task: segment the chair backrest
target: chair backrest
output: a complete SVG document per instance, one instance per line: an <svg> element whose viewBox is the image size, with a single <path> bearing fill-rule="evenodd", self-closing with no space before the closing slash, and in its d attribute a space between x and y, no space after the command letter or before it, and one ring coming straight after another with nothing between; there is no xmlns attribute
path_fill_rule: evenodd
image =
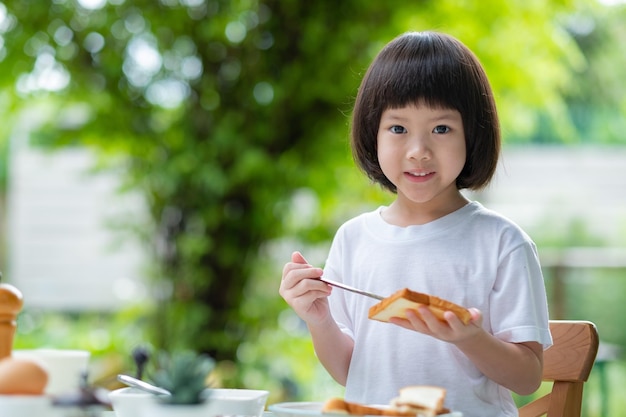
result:
<svg viewBox="0 0 626 417"><path fill-rule="evenodd" d="M544 367L542 380L554 382L550 393L523 406L519 410L519 417L537 417L546 415L548 417L580 417L581 413L583 390L583 385L588 379L596 357L599 343L599 339L596 327L592 322L583 321L550 320L550 328L553 339L553 346L544 352Z"/></svg>

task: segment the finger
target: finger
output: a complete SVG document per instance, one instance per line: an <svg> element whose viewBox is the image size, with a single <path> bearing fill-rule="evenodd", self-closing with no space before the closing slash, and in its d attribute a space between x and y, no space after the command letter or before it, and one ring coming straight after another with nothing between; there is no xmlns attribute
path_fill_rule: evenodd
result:
<svg viewBox="0 0 626 417"><path fill-rule="evenodd" d="M414 326L413 326L412 322L407 319L405 319L397 317L393 317L389 319L390 323L394 324L409 330L415 330Z"/></svg>
<svg viewBox="0 0 626 417"><path fill-rule="evenodd" d="M285 278L293 276L297 281L307 278L314 279L319 279L323 274L323 269L318 267L314 267L310 265L306 264L296 264L292 263L285 266L285 271L283 275Z"/></svg>
<svg viewBox="0 0 626 417"><path fill-rule="evenodd" d="M306 304L310 304L315 300L321 298L325 298L329 296L330 292L324 288L320 289L313 289L307 288L303 285L297 285L289 288L281 286L280 290L281 294L285 298L293 300L299 300L299 302L303 302Z"/></svg>
<svg viewBox="0 0 626 417"><path fill-rule="evenodd" d="M324 285L319 285L322 283L309 279L303 279L296 282L295 285L291 285L283 281L279 290L280 295L297 311L304 311L309 309L316 302L320 299L327 298L330 294L330 289Z"/></svg>
<svg viewBox="0 0 626 417"><path fill-rule="evenodd" d="M459 329L465 326L464 325L464 324L460 319L454 312L450 311L446 311L443 313L443 317L450 327L454 329Z"/></svg>
<svg viewBox="0 0 626 417"><path fill-rule="evenodd" d="M300 269L313 268L304 258L299 252L294 252L291 257L291 262L286 263L283 268L282 279L284 280L290 272L294 270ZM321 271L321 268L314 268L316 270L316 274L318 269ZM321 273L317 276L321 276Z"/></svg>
<svg viewBox="0 0 626 417"><path fill-rule="evenodd" d="M428 329L431 334L436 335L441 335L435 337L439 337L449 331L451 327L449 322L445 318L445 312L444 315L444 322L439 318L426 306L420 306L418 309L419 314L421 315L421 319L424 324Z"/></svg>
<svg viewBox="0 0 626 417"><path fill-rule="evenodd" d="M428 333L429 331L427 324L423 320L419 312L415 310L411 309L407 309L405 315L406 313L407 320L410 324L410 328L419 332L424 333Z"/></svg>
<svg viewBox="0 0 626 417"><path fill-rule="evenodd" d="M424 321L419 310L407 309L405 313L406 315L406 319L398 317L394 317L390 319L390 322L404 328L418 332L426 335L435 336L435 334L429 325L429 324ZM424 313L425 314L433 314L429 311ZM434 320L438 322L438 320L433 316ZM423 307L427 310L429 308Z"/></svg>
<svg viewBox="0 0 626 417"><path fill-rule="evenodd" d="M468 309L469 310L471 315L471 319L470 323L475 325L479 327L483 326L482 325L483 316L481 311L478 309L473 307Z"/></svg>
<svg viewBox="0 0 626 417"><path fill-rule="evenodd" d="M476 320L482 317L482 313L479 309L473 307L468 309L469 313L470 312L472 321L473 320Z"/></svg>
<svg viewBox="0 0 626 417"><path fill-rule="evenodd" d="M295 251L294 253L293 251L291 258L292 262L300 264L308 264L308 263L301 253L299 251Z"/></svg>
<svg viewBox="0 0 626 417"><path fill-rule="evenodd" d="M418 307L417 311L422 321L425 323L431 328L431 324L438 323L439 319L434 315L430 308L424 305L422 305Z"/></svg>
<svg viewBox="0 0 626 417"><path fill-rule="evenodd" d="M319 281L319 279L323 273L323 269L311 266L307 264L298 264L290 263L285 266L281 283L281 288L288 290L297 287L301 289L298 291L302 293L307 291L324 288L325 290L329 291L326 285L320 285L322 282L315 283L306 281L312 280ZM318 284L318 288L314 286Z"/></svg>

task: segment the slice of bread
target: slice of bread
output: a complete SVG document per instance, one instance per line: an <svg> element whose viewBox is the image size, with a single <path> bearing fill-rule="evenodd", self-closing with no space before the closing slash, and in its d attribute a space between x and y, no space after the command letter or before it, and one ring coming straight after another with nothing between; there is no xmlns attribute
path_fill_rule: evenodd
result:
<svg viewBox="0 0 626 417"><path fill-rule="evenodd" d="M398 397L392 399L391 406L396 409L408 412L413 412L414 415L435 416L445 411L444 404L446 394L446 390L442 387L423 385L409 386L400 389Z"/></svg>
<svg viewBox="0 0 626 417"><path fill-rule="evenodd" d="M384 322L388 322L393 317L406 318L406 310L410 309L416 312L418 307L422 305L427 306L434 315L440 320L444 321L443 315L445 311L451 311L457 315L464 324L468 324L471 319L471 314L467 309L451 302L434 296L410 290L406 288L398 291L382 300L370 308L368 316L371 319Z"/></svg>
<svg viewBox="0 0 626 417"><path fill-rule="evenodd" d="M410 417L414 417L417 415L412 410L406 411L397 410L391 407L375 407L353 402L349 402L339 398L331 398L325 402L322 408L322 413L327 414L334 414L360 416L387 416Z"/></svg>
<svg viewBox="0 0 626 417"><path fill-rule="evenodd" d="M408 386L400 389L399 396L391 400L389 406L370 406L353 402L349 402L341 398L332 398L325 402L321 410L323 414L331 414L351 416L422 417L432 417L450 412L450 410L444 407L446 392L444 388L434 386L420 385Z"/></svg>

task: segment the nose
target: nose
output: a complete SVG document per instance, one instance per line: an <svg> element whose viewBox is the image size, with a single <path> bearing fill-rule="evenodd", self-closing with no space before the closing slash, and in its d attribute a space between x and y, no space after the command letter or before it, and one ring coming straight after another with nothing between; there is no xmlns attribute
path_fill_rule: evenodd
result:
<svg viewBox="0 0 626 417"><path fill-rule="evenodd" d="M425 160L431 158L431 150L428 141L423 137L417 135L411 138L407 143L407 158L415 160Z"/></svg>

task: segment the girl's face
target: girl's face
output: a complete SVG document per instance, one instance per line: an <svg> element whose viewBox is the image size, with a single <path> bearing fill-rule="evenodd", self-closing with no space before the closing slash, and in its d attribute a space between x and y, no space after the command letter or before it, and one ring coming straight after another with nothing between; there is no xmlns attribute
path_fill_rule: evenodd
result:
<svg viewBox="0 0 626 417"><path fill-rule="evenodd" d="M378 155L379 163L384 174L397 188L398 198L395 204L411 211L426 209L437 217L453 211L466 203L456 187L456 180L463 168L466 160L466 149L464 132L461 114L457 110L432 108L420 103L399 108L389 108L382 113L377 136Z"/></svg>

